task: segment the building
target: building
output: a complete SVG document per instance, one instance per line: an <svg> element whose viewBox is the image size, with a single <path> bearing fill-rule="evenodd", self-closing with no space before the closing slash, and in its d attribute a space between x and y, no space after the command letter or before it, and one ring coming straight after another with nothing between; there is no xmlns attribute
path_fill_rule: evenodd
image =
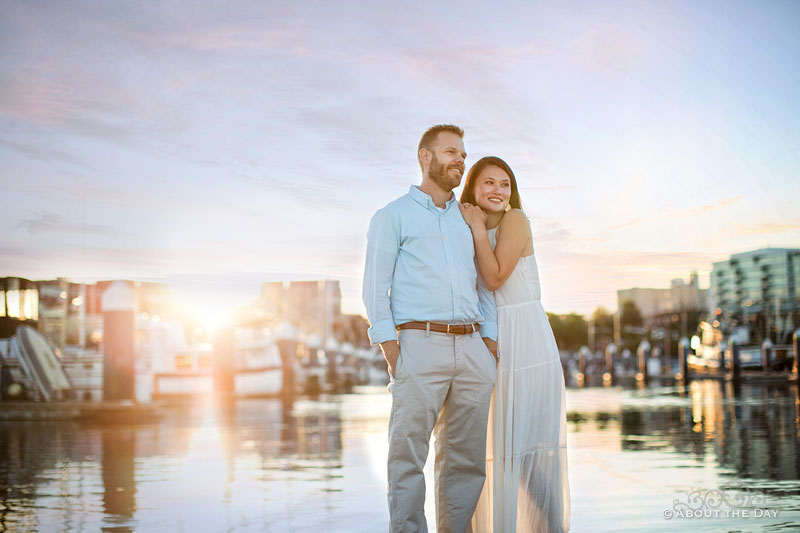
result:
<svg viewBox="0 0 800 533"><path fill-rule="evenodd" d="M261 290L259 299L257 303L258 308L262 310L264 316L268 321L276 318L285 317L287 304L286 297L286 288L283 282L265 282L261 284Z"/></svg>
<svg viewBox="0 0 800 533"><path fill-rule="evenodd" d="M309 333L315 333L324 338L330 337L336 324L341 325L342 320L341 305L341 293L339 280L316 280L314 281L293 281L287 284L280 282L270 282L262 283L260 296L255 305L266 320L287 320L300 330Z"/></svg>
<svg viewBox="0 0 800 533"><path fill-rule="evenodd" d="M727 260L713 263L711 278L711 312L724 330L742 326L748 327L753 340L760 341L768 337L779 344L788 342L794 329L799 324L800 312L800 249L765 248L733 255Z"/></svg>
<svg viewBox="0 0 800 533"><path fill-rule="evenodd" d="M252 317L257 316L267 322L278 322L287 321L306 334L316 335L321 340L332 338L341 343L347 342L356 346L370 346L367 334L368 324L364 316L343 314L341 310L341 293L339 280L318 280L320 281L262 282L260 296L246 312Z"/></svg>
<svg viewBox="0 0 800 533"><path fill-rule="evenodd" d="M39 331L61 349L68 345L84 346L98 344L102 337L101 291L96 284L73 283L63 277L55 280L46 280L38 281L40 318Z"/></svg>
<svg viewBox="0 0 800 533"><path fill-rule="evenodd" d="M324 339L331 336L334 323L341 321L341 294L339 280L322 280L320 281L292 281L288 288L286 305L289 321L307 331L315 331L320 333Z"/></svg>
<svg viewBox="0 0 800 533"><path fill-rule="evenodd" d="M672 280L669 288L632 288L617 291L617 304L618 314L622 310L624 302L631 301L639 310L646 326L661 325L667 322L682 321L682 330L687 330L687 315L705 313L708 308L709 289L700 289L698 274L693 272L687 282L682 279L676 279ZM685 335L689 331L681 331Z"/></svg>
<svg viewBox="0 0 800 533"><path fill-rule="evenodd" d="M114 280L100 281L93 283L76 283L64 278L36 281L39 293L39 330L56 346L63 349L65 346L96 347L102 342L103 332L103 323L101 299L104 292L112 284ZM137 295L137 311L162 318L177 318L181 316L172 291L163 283L124 281Z"/></svg>
<svg viewBox="0 0 800 533"><path fill-rule="evenodd" d="M12 336L19 325L24 324L36 327L39 319L39 296L36 283L23 278L12 277L0 278L0 339L8 338Z"/></svg>

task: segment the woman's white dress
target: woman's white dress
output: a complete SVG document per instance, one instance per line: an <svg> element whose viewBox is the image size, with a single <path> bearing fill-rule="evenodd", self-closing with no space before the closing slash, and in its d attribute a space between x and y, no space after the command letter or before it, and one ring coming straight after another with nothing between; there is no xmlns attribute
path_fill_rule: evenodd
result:
<svg viewBox="0 0 800 533"><path fill-rule="evenodd" d="M569 530L570 505L566 449L566 416L564 379L557 346L545 312L541 304L541 291L535 256L522 257L504 285L495 292L498 320L498 344L499 364L496 385L491 402L487 444L486 482L472 521L472 530L479 532L557 532ZM496 244L496 228L488 232L493 250Z"/></svg>

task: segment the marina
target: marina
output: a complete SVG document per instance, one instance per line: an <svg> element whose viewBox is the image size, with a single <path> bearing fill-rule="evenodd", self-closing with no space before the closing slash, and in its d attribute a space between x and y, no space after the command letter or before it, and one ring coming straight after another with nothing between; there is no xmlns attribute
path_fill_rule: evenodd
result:
<svg viewBox="0 0 800 533"><path fill-rule="evenodd" d="M58 282L57 289L73 287L72 305L67 290L48 300L49 285L18 278L0 279L0 301L2 305L0 341L0 375L1 411L8 402L44 402L54 405L63 401L148 404L160 400L196 398L215 394L239 398L287 396L351 391L354 386L385 380L385 365L377 348L365 345L366 327L360 317L361 328L356 334L334 335L331 328L346 320L336 306L323 311L311 305L307 315L320 317L310 330L300 331L286 319L263 318L265 304L258 302L236 322L207 331L195 321L171 310L177 305L162 285L150 290L128 281L105 282L102 287ZM316 282L308 286L301 282L302 296L331 290L325 282L319 290ZM154 291L161 300L154 308L145 306ZM90 290L94 295L94 303L85 299ZM53 416L67 411L53 407ZM353 335L362 337L357 347Z"/></svg>
<svg viewBox="0 0 800 533"><path fill-rule="evenodd" d="M384 531L389 526L386 502L386 429L391 398L384 387L367 385L347 394L300 397L290 402L272 399L175 403L162 408L159 419L137 424L98 424L90 422L0 422L0 510L0 527L10 530L99 530L130 531L181 530L273 531ZM789 531L800 526L800 467L797 387L786 385L741 385L701 379L683 387L567 389L569 472L572 494L572 532L632 531ZM432 460L428 458L426 515L433 517ZM716 517L687 518L686 509L719 510Z"/></svg>
<svg viewBox="0 0 800 533"><path fill-rule="evenodd" d="M260 297L241 309L236 320L210 328L179 311L166 286L116 280L92 285L4 278L0 342L0 529L144 531L173 530L282 531L383 531L389 528L386 495L387 428L391 403L386 364L377 348L369 346L363 317L341 314L336 282L263 283ZM681 326L662 330L656 314L647 329L621 322L610 329L591 319L588 339L572 351L562 339L561 362L567 386L568 468L571 492L571 531L780 531L800 528L800 343L789 313L774 334L781 342L773 345L765 329L721 328L705 321L690 322L673 313L667 322ZM433 457L426 464L426 515L434 532Z"/></svg>
<svg viewBox="0 0 800 533"><path fill-rule="evenodd" d="M29 2L0 2L0 153L3 209L0 249L0 532L379 532L393 529L420 529L423 502L429 531L465 529L475 500L475 532L800 532L800 116L796 109L800 87L800 1L486 2ZM433 425L443 490L434 491L434 438L424 468L427 486L418 477Z"/></svg>

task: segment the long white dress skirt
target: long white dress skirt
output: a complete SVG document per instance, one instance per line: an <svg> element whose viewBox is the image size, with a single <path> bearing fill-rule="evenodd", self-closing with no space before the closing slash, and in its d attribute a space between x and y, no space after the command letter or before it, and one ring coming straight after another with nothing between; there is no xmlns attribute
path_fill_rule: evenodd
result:
<svg viewBox="0 0 800 533"><path fill-rule="evenodd" d="M541 304L538 274L535 259L532 255L521 259L507 282L495 294L498 310L498 352L500 359L495 390L491 402L487 441L486 482L471 524L474 532L560 532L569 530L570 502L567 469L565 384L557 346L545 312ZM494 231L489 235L494 247Z"/></svg>

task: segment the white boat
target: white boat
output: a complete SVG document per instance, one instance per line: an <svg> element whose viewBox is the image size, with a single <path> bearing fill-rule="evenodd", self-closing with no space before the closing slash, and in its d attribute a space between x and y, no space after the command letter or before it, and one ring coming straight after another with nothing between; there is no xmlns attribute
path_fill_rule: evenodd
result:
<svg viewBox="0 0 800 533"><path fill-rule="evenodd" d="M214 393L214 383L211 364L212 360L212 347L208 344L198 344L185 349L167 354L161 354L152 374L153 385L152 396L156 398L204 395Z"/></svg>
<svg viewBox="0 0 800 533"><path fill-rule="evenodd" d="M687 354L687 364L693 370L701 372L714 372L719 371L722 367L724 354L726 343L723 339L723 335L721 331L708 322L702 321L698 326L698 335L693 336L690 342L691 349L695 352Z"/></svg>
<svg viewBox="0 0 800 533"><path fill-rule="evenodd" d="M236 396L244 397L251 396L273 396L279 394L283 387L283 369L281 357L277 344L267 337L261 339L241 341L237 343L235 353L234 376L234 389Z"/></svg>
<svg viewBox="0 0 800 533"><path fill-rule="evenodd" d="M72 385L74 399L81 401L98 402L103 400L103 353L98 349L91 349L74 346L67 346L61 353L61 364Z"/></svg>
<svg viewBox="0 0 800 533"><path fill-rule="evenodd" d="M157 358L159 363L154 366L152 396L157 397L195 396L214 393L213 352L213 345L206 343L184 347L182 350L168 354L160 354ZM237 340L233 355L233 378L234 394L239 397L262 396L273 396L279 394L283 387L283 370L281 356L276 343L268 338L245 338Z"/></svg>
<svg viewBox="0 0 800 533"><path fill-rule="evenodd" d="M213 375L209 372L199 372L177 371L175 372L163 372L155 373L153 377L154 384L153 391L154 398L177 397L192 396L209 394L213 393Z"/></svg>
<svg viewBox="0 0 800 533"><path fill-rule="evenodd" d="M56 401L70 398L72 394L72 387L59 359L45 337L29 326L20 326L9 343L9 354L11 358L18 360L27 377L35 386L33 392L45 401Z"/></svg>
<svg viewBox="0 0 800 533"><path fill-rule="evenodd" d="M36 386L32 380L28 377L25 370L21 365L20 360L11 351L11 338L0 339L0 401L16 400L35 399L36 395Z"/></svg>

